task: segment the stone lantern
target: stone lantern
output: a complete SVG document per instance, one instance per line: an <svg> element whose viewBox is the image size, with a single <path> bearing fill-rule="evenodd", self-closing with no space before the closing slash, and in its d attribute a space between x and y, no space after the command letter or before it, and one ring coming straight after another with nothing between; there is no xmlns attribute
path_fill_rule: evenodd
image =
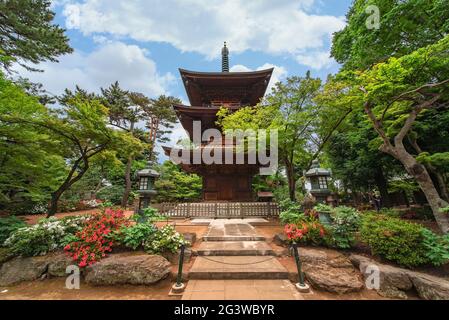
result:
<svg viewBox="0 0 449 320"><path fill-rule="evenodd" d="M308 178L311 184L311 189L310 193L314 196L317 202L323 203L327 203L327 197L332 194L329 188L329 180L331 173L329 170L321 168L318 160L314 160L311 165L311 169L305 173L305 177Z"/></svg>
<svg viewBox="0 0 449 320"><path fill-rule="evenodd" d="M157 194L156 190L153 189L155 179L160 175L154 170L149 168L150 166L148 163L147 167L137 172L137 176L139 185L138 191L139 195L139 199L138 212L140 212L145 208L149 207L151 199L153 195Z"/></svg>

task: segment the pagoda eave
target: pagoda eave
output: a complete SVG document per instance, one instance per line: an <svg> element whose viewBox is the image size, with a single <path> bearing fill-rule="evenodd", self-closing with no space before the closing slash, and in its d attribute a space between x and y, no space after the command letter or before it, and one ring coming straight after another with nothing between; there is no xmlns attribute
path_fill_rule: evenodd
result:
<svg viewBox="0 0 449 320"><path fill-rule="evenodd" d="M244 105L249 105L253 106L257 104L264 95L272 74L274 68L264 70L247 72L201 72L191 71L183 69L179 69L189 100L192 105L203 105L212 104L213 100L217 100L225 96L235 101L243 102Z"/></svg>

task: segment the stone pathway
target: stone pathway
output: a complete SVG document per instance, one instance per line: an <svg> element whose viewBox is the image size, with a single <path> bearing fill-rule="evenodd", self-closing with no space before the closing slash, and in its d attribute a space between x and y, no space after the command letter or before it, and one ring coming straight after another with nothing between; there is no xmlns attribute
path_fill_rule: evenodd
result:
<svg viewBox="0 0 449 320"><path fill-rule="evenodd" d="M268 300L303 300L302 296L297 291L294 286L288 279L288 271L277 259L271 247L265 242L265 238L259 235L251 224L243 219L211 220L207 233L202 237L203 241L197 249L198 256L189 272L189 281L182 300L231 300L249 299Z"/></svg>

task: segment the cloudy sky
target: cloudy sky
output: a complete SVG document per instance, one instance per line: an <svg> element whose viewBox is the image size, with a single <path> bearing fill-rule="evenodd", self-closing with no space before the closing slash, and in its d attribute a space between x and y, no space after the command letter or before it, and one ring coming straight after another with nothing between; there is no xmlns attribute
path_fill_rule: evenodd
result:
<svg viewBox="0 0 449 320"><path fill-rule="evenodd" d="M330 42L332 33L344 27L344 17L352 0L163 0L53 0L53 9L56 13L56 22L67 29L71 45L75 50L73 54L61 57L59 63L44 63L39 66L45 72L28 74L22 70L22 74L34 81L43 83L50 93L59 94L66 88L74 88L76 84L88 90L99 92L99 87L104 87L117 80L126 89L141 92L151 97L163 94L175 95L187 103L187 98L177 68L201 71L221 71L220 55L223 41L227 41L231 53L230 57L231 71L245 71L276 67L271 84L288 76L305 74L310 69L312 74L324 78L330 73L336 72L339 67L329 56ZM183 131L178 128L174 135L181 136Z"/></svg>

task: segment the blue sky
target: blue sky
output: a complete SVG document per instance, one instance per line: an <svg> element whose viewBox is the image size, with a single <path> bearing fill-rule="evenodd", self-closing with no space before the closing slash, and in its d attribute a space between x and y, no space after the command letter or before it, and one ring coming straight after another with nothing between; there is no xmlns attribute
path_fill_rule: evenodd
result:
<svg viewBox="0 0 449 320"><path fill-rule="evenodd" d="M73 88L77 84L88 90L99 92L100 87L104 87L117 80L127 89L141 92L151 97L166 94L177 96L187 103L187 98L177 68L204 71L221 71L220 50L226 40L231 53L230 58L231 72L276 67L271 84L288 76L303 75L309 68L313 75L324 78L330 73L335 73L340 66L329 57L330 42L332 33L344 27L345 21L344 17L352 1L348 0L148 0L83 0L54 0L52 4L57 23L66 28L71 46L76 50L73 54L61 57L59 63L44 63L39 66L44 73L29 73L20 69L21 73L34 81L43 83L49 92L59 94L66 88ZM179 125L174 135L183 135Z"/></svg>

